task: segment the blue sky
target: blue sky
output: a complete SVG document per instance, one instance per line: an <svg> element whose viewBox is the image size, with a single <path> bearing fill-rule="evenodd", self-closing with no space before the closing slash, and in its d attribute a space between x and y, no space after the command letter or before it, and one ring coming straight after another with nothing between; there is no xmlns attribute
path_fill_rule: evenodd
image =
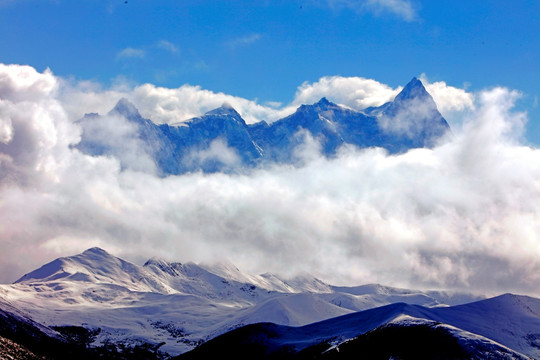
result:
<svg viewBox="0 0 540 360"><path fill-rule="evenodd" d="M175 88L187 83L215 91L260 101L290 102L298 85L306 81L313 82L323 76L335 75L371 78L394 87L405 84L412 77L425 73L431 81L444 80L450 85L473 91L498 85L520 90L524 94L517 107L529 112L528 140L540 144L540 112L537 107L540 85L540 4L536 1L490 1L348 0L228 1L185 0L181 1L115 0L50 0L2 0L0 4L0 61L4 63L30 64L40 71L48 67L57 75L83 80L95 80L107 85L119 77L137 84L149 82L161 86Z"/></svg>

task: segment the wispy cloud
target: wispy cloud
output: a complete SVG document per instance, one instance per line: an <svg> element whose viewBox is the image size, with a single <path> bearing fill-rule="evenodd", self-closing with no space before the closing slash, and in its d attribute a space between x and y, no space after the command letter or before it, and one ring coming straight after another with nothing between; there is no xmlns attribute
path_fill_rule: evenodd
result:
<svg viewBox="0 0 540 360"><path fill-rule="evenodd" d="M393 14L401 18L406 21L415 21L418 17L417 9L410 0L324 0L325 3L331 7L336 9L345 8L360 12L369 12L378 16L387 13ZM319 2L322 0L314 0Z"/></svg>
<svg viewBox="0 0 540 360"><path fill-rule="evenodd" d="M156 47L160 49L165 50L172 53L178 53L179 51L178 47L173 43L169 41L165 40L161 40L156 43Z"/></svg>
<svg viewBox="0 0 540 360"><path fill-rule="evenodd" d="M371 10L377 14L385 12L389 12L401 17L407 21L414 21L417 17L417 12L411 2L407 0L367 0L365 6L366 8Z"/></svg>
<svg viewBox="0 0 540 360"><path fill-rule="evenodd" d="M144 58L146 54L145 50L129 47L126 48L117 53L117 59L138 58Z"/></svg>
<svg viewBox="0 0 540 360"><path fill-rule="evenodd" d="M227 42L226 45L231 48L234 49L239 47L244 46L250 45L260 40L261 39L261 35L257 33L253 33L255 34L251 34L233 39Z"/></svg>

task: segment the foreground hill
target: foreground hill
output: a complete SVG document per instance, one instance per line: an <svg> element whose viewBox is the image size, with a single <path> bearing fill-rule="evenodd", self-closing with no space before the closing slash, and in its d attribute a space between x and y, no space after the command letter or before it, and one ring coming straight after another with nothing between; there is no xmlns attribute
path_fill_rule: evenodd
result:
<svg viewBox="0 0 540 360"><path fill-rule="evenodd" d="M386 359L394 357L401 359L514 359L540 358L540 350L538 343L540 324L540 299L507 294L494 298L454 307L434 308L398 303L351 314L300 327L291 327L266 323L255 324L240 328L210 340L192 351L178 357L178 359L198 359L211 358L218 354L223 357L258 358L294 358L347 359L365 356L370 359Z"/></svg>

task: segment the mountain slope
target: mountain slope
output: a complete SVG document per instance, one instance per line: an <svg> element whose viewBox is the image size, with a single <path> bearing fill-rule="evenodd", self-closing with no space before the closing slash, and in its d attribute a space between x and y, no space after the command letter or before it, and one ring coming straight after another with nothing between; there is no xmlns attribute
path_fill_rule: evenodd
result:
<svg viewBox="0 0 540 360"><path fill-rule="evenodd" d="M443 309L434 309L431 319L455 326L467 331L484 336L518 351L529 355L535 358L540 358L540 300L534 298L509 294L505 294L497 297L476 302Z"/></svg>
<svg viewBox="0 0 540 360"><path fill-rule="evenodd" d="M295 150L306 142L306 136L310 136L317 140L320 144L322 153L326 155L331 155L335 153L337 148L345 143L343 138L333 119L340 117L348 117L353 116L357 113L334 104L323 98L318 103L311 105L303 105L298 108L295 113L283 119L277 121L257 131L252 131L253 136L257 142L264 150L265 158L269 161L290 163L295 161Z"/></svg>
<svg viewBox="0 0 540 360"><path fill-rule="evenodd" d="M25 347L14 342L4 337L0 336L0 358L4 359L31 360L44 360L47 359L43 356L37 355Z"/></svg>
<svg viewBox="0 0 540 360"><path fill-rule="evenodd" d="M433 99L426 90L420 80L413 78L396 97L393 101L382 106L378 109L371 109L372 112L378 112L378 123L380 127L387 136L381 146L386 148L392 152L400 152L412 148L433 147L441 137L448 133L450 129L448 124L439 112Z"/></svg>
<svg viewBox="0 0 540 360"><path fill-rule="evenodd" d="M174 145L174 151L181 155L182 167L187 171L201 170L207 172L230 171L239 166L254 166L257 159L262 156L262 151L252 139L247 125L240 115L229 104L225 104L221 107L208 112L202 116L185 121L169 128L167 133L169 141Z"/></svg>

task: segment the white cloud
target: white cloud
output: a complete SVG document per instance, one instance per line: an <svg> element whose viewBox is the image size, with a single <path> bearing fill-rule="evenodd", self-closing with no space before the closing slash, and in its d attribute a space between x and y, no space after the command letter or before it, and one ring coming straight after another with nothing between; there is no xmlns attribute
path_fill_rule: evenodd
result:
<svg viewBox="0 0 540 360"><path fill-rule="evenodd" d="M139 139L139 130L137 126L129 121L124 117L117 114L103 115L105 116L91 118L90 120L84 120L79 123L83 131L84 136L86 143L91 143L93 147L106 148L107 154L116 157L123 168L129 168L136 171L143 171L149 173L156 173L156 166L153 160L148 154L152 151L146 143Z"/></svg>
<svg viewBox="0 0 540 360"><path fill-rule="evenodd" d="M33 68L29 66L11 65L0 64L0 98L13 102L30 101L36 101L45 99L54 94L58 87L58 83L50 70L46 69L43 73L39 73Z"/></svg>
<svg viewBox="0 0 540 360"><path fill-rule="evenodd" d="M410 1L406 0L367 0L364 6L377 14L384 12L389 12L401 17L407 21L412 21L417 18L417 14L416 10Z"/></svg>
<svg viewBox="0 0 540 360"><path fill-rule="evenodd" d="M389 116L383 115L378 118L378 124L382 129L383 131L405 136L412 139L419 134L425 129L436 115L436 110L429 104L422 100L417 99L413 99L399 109L396 113ZM444 133L446 129L442 127L442 124L438 124L439 129L432 125L429 131L435 134L439 134Z"/></svg>
<svg viewBox="0 0 540 360"><path fill-rule="evenodd" d="M235 149L229 147L225 139L217 138L211 142L207 148L197 150L193 150L182 159L185 164L188 168L198 164L202 167L209 166L214 168L217 166L212 166L212 163L219 163L218 168L231 169L241 164L241 158Z"/></svg>
<svg viewBox="0 0 540 360"><path fill-rule="evenodd" d="M418 15L416 7L408 0L324 0L325 3L330 7L339 9L344 8L359 12L370 12L377 16L386 13L390 13L399 17L406 21L413 21L417 19ZM314 1L319 2L323 0L314 0Z"/></svg>
<svg viewBox="0 0 540 360"><path fill-rule="evenodd" d="M14 131L10 115L7 107L2 104L3 100L0 100L0 143L8 144L12 140Z"/></svg>
<svg viewBox="0 0 540 360"><path fill-rule="evenodd" d="M50 180L55 179L55 170L65 153L67 145L78 141L79 135L77 128L66 122L66 116L61 105L55 98L59 84L50 70L39 73L29 66L7 65L0 64L0 119L2 139L0 146L1 157L0 162L0 188L5 181L14 181L27 185L31 185L39 173Z"/></svg>
<svg viewBox="0 0 540 360"><path fill-rule="evenodd" d="M138 58L144 58L146 54L145 50L129 47L126 48L118 52L117 57L117 59Z"/></svg>
<svg viewBox="0 0 540 360"><path fill-rule="evenodd" d="M222 93L217 93L207 90L202 89L198 86L184 85L175 89L157 87L151 84L144 84L133 89L132 93L128 96L139 108L143 116L151 117L155 121L159 123L176 123L194 117L199 116L222 105L224 103L228 103L232 106L240 113L247 123L254 123L263 119L271 121L276 120L282 116L283 110L274 109L261 105L256 102Z"/></svg>
<svg viewBox="0 0 540 360"><path fill-rule="evenodd" d="M320 78L316 83L311 83L305 82L298 88L292 105L296 106L318 102L322 97L326 97L331 101L341 104L356 110L362 110L371 106L379 106L393 99L399 92L402 88L393 89L374 80L357 77L328 76Z"/></svg>
<svg viewBox="0 0 540 360"><path fill-rule="evenodd" d="M78 83L62 81L62 90L60 96L70 119L75 120L81 118L84 114L93 112L102 114L108 112L122 98L127 98L135 104L143 117L150 118L155 122L159 124L165 123L170 124L177 123L195 117L200 116L206 112L219 107L224 103L229 103L241 114L247 123L254 123L262 120L273 121L293 112L294 108L279 109L261 105L254 101L222 93L217 93L203 89L199 86L185 85L175 89L160 87L150 84L145 84L133 87L125 82L120 82L108 89L104 89L98 84L86 81Z"/></svg>
<svg viewBox="0 0 540 360"><path fill-rule="evenodd" d="M326 159L317 155L317 141L309 138L297 154L305 163L303 167L274 166L243 174L193 174L160 178L146 172L120 171L119 161L109 157L88 157L69 147L78 140L78 131L66 109L71 98L85 108L112 94L128 94L137 105L169 122L174 114L186 114L227 101L254 113L271 111L247 100L188 86L175 89L160 88L148 84L133 88L112 90L86 85L86 93L76 86L55 91L62 82L49 73L38 73L12 66L0 68L0 82L3 93L0 114L8 114L14 131L8 144L0 142L0 214L0 237L1 241L0 272L3 281L9 281L55 257L97 244L128 258L139 260L156 254L177 261L228 259L246 271L310 272L326 280L339 283L377 282L414 287L443 287L501 292L512 291L539 295L537 285L540 278L540 209L540 150L520 145L519 138L526 120L524 114L512 110L519 93L500 88L478 93L462 127L456 130L452 140L434 149L419 149L397 156L389 156L381 149L357 150L345 147L336 159ZM224 149L215 145L209 156ZM34 78L29 80L23 70Z"/></svg>
<svg viewBox="0 0 540 360"><path fill-rule="evenodd" d="M454 112L460 112L474 109L474 98L473 94L468 92L464 89L448 86L445 81L441 81L430 83L426 75L422 74L420 78L427 90L434 99L440 112L445 116L449 116Z"/></svg>
<svg viewBox="0 0 540 360"><path fill-rule="evenodd" d="M84 81L76 82L63 79L59 79L60 86L59 99L63 104L64 110L67 112L69 120L74 121L80 119L87 113L93 113L104 114L110 111L122 97L127 97L127 94L131 92L133 87L124 80L117 81L112 87L105 89L98 83L90 81Z"/></svg>
<svg viewBox="0 0 540 360"><path fill-rule="evenodd" d="M172 53L178 53L179 51L178 47L174 44L166 40L161 40L156 43L156 45L157 47L164 50L168 51Z"/></svg>
<svg viewBox="0 0 540 360"><path fill-rule="evenodd" d="M233 49L243 46L250 45L260 40L261 39L261 35L257 33L253 33L255 34L251 34L236 38L231 40L226 43L227 46Z"/></svg>

